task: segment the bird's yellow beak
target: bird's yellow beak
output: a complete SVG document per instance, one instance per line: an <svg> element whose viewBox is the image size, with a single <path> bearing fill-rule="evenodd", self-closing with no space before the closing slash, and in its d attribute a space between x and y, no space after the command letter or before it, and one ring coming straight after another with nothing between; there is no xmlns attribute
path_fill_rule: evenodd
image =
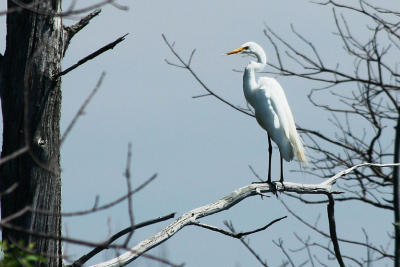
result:
<svg viewBox="0 0 400 267"><path fill-rule="evenodd" d="M230 55L238 53L245 49L245 47L241 47L239 48L226 53L226 55Z"/></svg>

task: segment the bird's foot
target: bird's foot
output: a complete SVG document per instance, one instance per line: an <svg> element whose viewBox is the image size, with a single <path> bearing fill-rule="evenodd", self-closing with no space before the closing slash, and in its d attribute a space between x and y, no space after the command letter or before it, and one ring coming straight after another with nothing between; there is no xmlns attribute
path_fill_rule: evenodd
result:
<svg viewBox="0 0 400 267"><path fill-rule="evenodd" d="M285 191L286 189L286 188L283 182L280 182L282 187L282 190L280 191Z"/></svg>
<svg viewBox="0 0 400 267"><path fill-rule="evenodd" d="M276 182L266 181L259 181L255 182L252 182L252 184L268 184L270 186L271 190L272 193L277 196L277 191L278 193L277 187L275 183Z"/></svg>
<svg viewBox="0 0 400 267"><path fill-rule="evenodd" d="M285 191L286 189L286 188L284 184L282 177L279 181L279 182L282 187L282 189L278 191Z"/></svg>

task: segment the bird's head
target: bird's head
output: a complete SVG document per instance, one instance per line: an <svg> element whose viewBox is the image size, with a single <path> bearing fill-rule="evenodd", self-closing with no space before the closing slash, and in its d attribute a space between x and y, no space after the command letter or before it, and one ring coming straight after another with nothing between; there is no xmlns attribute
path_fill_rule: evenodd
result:
<svg viewBox="0 0 400 267"><path fill-rule="evenodd" d="M258 59L258 63L266 64L266 56L264 51L261 46L254 42L247 42L238 48L227 53L225 54L227 55L238 54L242 54L247 55L254 56Z"/></svg>

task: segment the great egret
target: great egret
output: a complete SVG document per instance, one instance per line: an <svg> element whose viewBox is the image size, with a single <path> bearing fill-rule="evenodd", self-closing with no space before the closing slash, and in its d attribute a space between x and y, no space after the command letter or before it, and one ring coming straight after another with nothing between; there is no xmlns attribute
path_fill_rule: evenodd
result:
<svg viewBox="0 0 400 267"><path fill-rule="evenodd" d="M266 65L266 55L261 46L254 42L247 42L239 48L227 53L227 55L238 54L244 54L256 56L257 61L252 61L245 67L243 78L243 89L246 100L254 109L256 119L260 126L267 131L268 135L269 150L269 161L268 178L267 182L271 184L271 162L272 152L271 139L277 144L280 151L280 160L281 166L280 182L283 182L283 166L282 158L287 161L291 161L295 154L301 162L307 162L302 142L297 132L292 113L283 90L278 81L273 78L267 77L260 77L257 81L255 75L255 71L262 71Z"/></svg>

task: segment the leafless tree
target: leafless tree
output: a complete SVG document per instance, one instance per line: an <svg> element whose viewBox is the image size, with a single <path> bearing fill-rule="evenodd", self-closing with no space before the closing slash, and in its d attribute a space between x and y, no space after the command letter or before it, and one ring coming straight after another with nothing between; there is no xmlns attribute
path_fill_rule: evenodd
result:
<svg viewBox="0 0 400 267"><path fill-rule="evenodd" d="M400 111L398 102L399 78L397 57L400 47L400 35L399 12L360 0L356 5L344 4L334 1L315 3L332 9L332 20L338 30L335 34L340 40L347 56L343 61L352 63L352 68L339 62L327 62L310 38L301 34L292 25L292 33L300 40L301 45L289 43L266 24L264 32L274 51L275 61L270 64L270 74L310 80L314 83L316 88L312 89L308 95L311 104L331 114L331 122L336 129L334 133L317 129L310 129L298 126L308 147L310 159L310 168L301 171L315 177L326 179L333 176L341 170L350 168L364 162L376 163L399 162L400 128ZM397 267L400 263L399 200L399 169L396 164L393 168L385 168L372 164L360 168L348 174L342 179L338 180L337 187L343 193L318 201L305 199L301 194L284 193L307 204L328 204L328 210L333 207L334 201L358 201L378 209L387 210L394 213L394 236L388 238L395 243L395 253L387 252L388 248L382 248L367 241L363 242L339 239L340 242L350 243L366 247L378 254L375 258L357 259L346 256L341 257L337 248L323 247L330 255L336 255L339 265L344 266L343 258L363 266L381 260L394 260ZM208 87L191 66L195 49L187 60L182 58L171 43L166 43L178 60L178 64L167 60L170 65L187 70L204 89L206 93L193 98L213 96L243 114L254 117L252 110L235 105ZM347 17L355 14L360 15L366 20L365 29L353 29ZM319 101L319 94L328 94L330 101L325 103ZM354 33L362 31L369 35L365 41ZM309 224L310 228L328 238L332 237ZM300 239L306 251L311 248L310 243ZM300 221L307 224L305 220L298 216Z"/></svg>
<svg viewBox="0 0 400 267"><path fill-rule="evenodd" d="M337 30L336 35L342 41L342 46L348 57L344 62L353 62L353 67L351 71L339 62L327 62L312 41L298 32L292 27L293 34L308 47L308 51L299 49L286 41L267 26L264 33L275 49L276 63L270 65L273 69L272 73L312 80L320 87L311 90L308 97L313 105L330 113L332 123L337 130L333 133L299 127L303 131L311 157L311 167L307 174L324 179L330 177L340 169L347 168L363 162L383 163L388 162L399 162L400 128L400 111L398 101L398 93L400 88L398 67L399 62L392 59L400 50L399 12L360 0L357 5L344 4L334 1L328 1L320 4L332 8L332 16ZM367 258L362 264L367 265L371 262L383 259L395 259L395 266L400 266L399 195L399 171L398 167L384 169L376 166L367 166L348 175L337 184L338 188L345 193L335 197L335 201L359 201L379 209L384 209L394 213L394 240L395 246L394 257L387 252L374 258ZM351 28L351 20L344 14L353 14L362 15L366 21L365 28ZM321 103L318 99L318 94L329 94L330 103ZM362 31L369 36L364 41L354 32ZM290 195L298 199L305 200L299 196Z"/></svg>
<svg viewBox="0 0 400 267"><path fill-rule="evenodd" d="M62 266L62 251L61 240L57 238L41 238L39 233L45 233L54 237L61 237L61 217L56 215L61 213L61 193L60 148L62 141L60 137L61 76L87 61L112 48L124 39L124 36L95 52L65 71L61 71L61 63L72 37L86 26L92 18L100 13L96 10L75 24L67 27L62 22L62 15L77 14L114 1L107 1L83 10L77 10L72 7L65 13L61 13L61 0L53 1L30 1L8 0L8 10L4 13L7 17L7 34L5 55L0 55L0 94L2 103L3 125L3 144L0 165L1 211L3 220L2 231L3 240L14 242L35 243L35 250L42 255L50 255L48 265L53 266ZM37 210L43 210L49 213L32 212ZM12 228L8 223L12 218Z"/></svg>
<svg viewBox="0 0 400 267"><path fill-rule="evenodd" d="M202 223L200 219L230 208L246 198L254 196L266 197L277 190L289 196L309 204L326 204L329 224L329 232L322 231L294 212L283 202L288 212L315 232L328 239L328 243L314 242L310 238L296 237L303 246L296 252L306 252L307 261L297 263L292 259L284 242L280 240L273 242L282 250L284 261L282 266L326 265L320 257L313 256L311 252L314 248L321 249L334 258L341 267L349 262L362 266L382 260L393 260L398 267L400 257L399 204L399 163L400 135L400 112L396 94L399 87L398 63L393 60L393 56L400 48L399 18L400 13L372 5L362 0L355 6L345 5L332 1L318 4L333 8L333 20L337 28L337 35L349 57L354 63L352 70L342 69L341 65L324 61L323 57L312 42L292 28L294 34L309 47L309 51L304 51L289 43L266 25L265 34L275 50L276 63L270 63L271 73L315 81L320 88L311 90L309 97L312 104L332 114L332 122L337 129L335 134L318 130L299 127L310 151L311 167L304 171L309 175L325 179L319 184L276 183L274 187L261 183L245 186L218 200L186 212L158 233L129 248L127 243L136 229L171 218L171 214L140 223L135 222L131 202L132 195L150 183L156 176L151 177L139 187L133 189L130 180L130 146L128 151L125 175L127 183L127 193L113 202L100 206L95 202L92 209L70 213L61 213L61 196L60 147L88 103L101 85L104 73L100 78L92 93L84 103L62 137L59 128L61 93L61 77L93 58L113 48L124 39L125 35L99 49L65 70L61 70L61 62L69 43L74 35L85 27L100 11L94 11L75 24L67 27L62 24L62 16L79 14L105 4L112 4L119 8L125 8L110 0L106 0L82 9L74 9L74 1L66 12L61 12L61 1L30 1L8 0L7 23L7 42L5 54L0 56L0 92L3 110L4 136L2 153L0 163L2 219L0 223L4 240L14 242L22 240L26 243L35 242L35 252L47 257L49 262L36 265L63 266L62 241L94 247L92 251L72 262L71 266L80 266L103 249L114 248L116 252L115 258L95 266L118 266L125 265L141 256L157 260L171 266L178 266L168 261L146 254L148 250L161 244L186 226L196 226L238 239L263 266L267 266L266 262L246 240L247 236L267 229L286 217L278 218L257 229L240 233L236 232L232 222L226 222L227 230ZM363 241L345 239L336 233L336 222L334 214L334 201L359 201L378 209L383 209L394 213L394 229L395 253L390 253L387 248L382 248L369 242L367 231ZM61 217L66 216L79 216L108 208L122 201L128 201L130 226L100 244L61 235ZM175 49L173 44L163 36L165 42L177 59L179 63L167 63L187 70L205 90L207 94L196 97L212 96L247 116L253 117L252 111L238 107L217 94L203 82L193 69L191 65L195 49L185 61ZM361 14L369 21L366 28L371 37L365 41L358 40L342 11ZM364 247L378 256L369 256L365 259L349 255L340 249L342 242ZM321 93L330 93L340 106L320 103L315 95ZM311 194L323 196L320 201L308 200L302 196ZM351 124L354 119L363 124L363 131L355 130ZM115 240L126 235L125 240L119 245L115 245Z"/></svg>

